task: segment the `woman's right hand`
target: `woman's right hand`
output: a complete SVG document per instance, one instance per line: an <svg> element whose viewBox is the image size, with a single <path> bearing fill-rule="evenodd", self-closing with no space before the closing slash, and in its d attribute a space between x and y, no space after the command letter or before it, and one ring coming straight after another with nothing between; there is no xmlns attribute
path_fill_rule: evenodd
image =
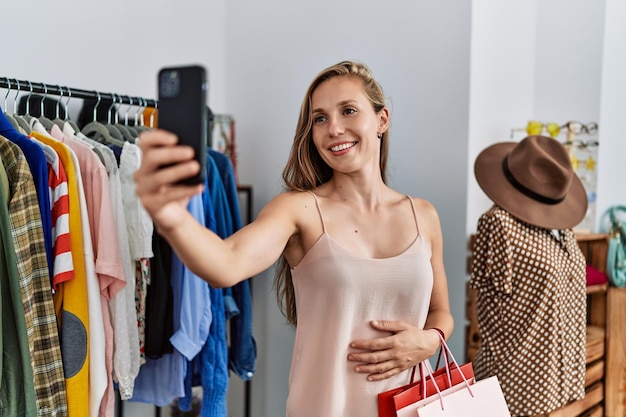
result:
<svg viewBox="0 0 626 417"><path fill-rule="evenodd" d="M139 169L133 174L136 185L136 191L143 205L160 231L175 228L186 218L189 199L196 194L202 192L204 185L181 185L176 183L199 172L201 167L193 158L194 154L193 147L178 145L178 138L174 134L161 130L157 129L141 133L138 143L142 153L142 159Z"/></svg>

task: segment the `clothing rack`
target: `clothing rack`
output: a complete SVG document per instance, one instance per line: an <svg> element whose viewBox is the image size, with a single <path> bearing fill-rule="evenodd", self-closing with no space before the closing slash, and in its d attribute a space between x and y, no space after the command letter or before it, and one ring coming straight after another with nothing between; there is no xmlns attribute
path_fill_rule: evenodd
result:
<svg viewBox="0 0 626 417"><path fill-rule="evenodd" d="M35 82L0 76L0 89L7 90L4 100L5 108L10 91L17 91L13 101L17 102L17 98L20 93L28 94L29 99L32 94L42 94L44 99L48 96L58 96L66 99L62 104L65 108L67 115L67 108L70 100L75 98L102 101L115 104L121 104L146 108L150 107L158 109L158 100L128 95L122 95L110 92L102 92L40 82ZM239 186L238 192L244 194L247 203L246 208L247 215L246 224L251 221L252 209L252 190L250 186ZM244 388L244 412L246 417L250 416L251 394L250 381L245 381ZM213 123L231 123L235 119L229 114L213 114ZM123 402L120 398L119 393L116 389L115 412L117 417L124 417L124 412ZM162 408L154 405L154 417L160 417L162 413Z"/></svg>
<svg viewBox="0 0 626 417"><path fill-rule="evenodd" d="M86 99L109 100L117 104L138 105L158 108L158 100L126 95L88 90L58 85L48 84L41 82L34 82L22 80L12 79L2 76L0 79L0 88L11 90L15 90L31 94L35 93L47 95L63 96L69 99L74 98Z"/></svg>

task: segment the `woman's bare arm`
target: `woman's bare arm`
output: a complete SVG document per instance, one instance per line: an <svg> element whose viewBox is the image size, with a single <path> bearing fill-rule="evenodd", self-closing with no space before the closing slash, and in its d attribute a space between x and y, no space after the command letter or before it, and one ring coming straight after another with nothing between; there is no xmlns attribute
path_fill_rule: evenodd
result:
<svg viewBox="0 0 626 417"><path fill-rule="evenodd" d="M177 141L176 136L163 131L156 130L141 134L142 164L135 174L138 195L154 222L157 230L168 242L184 264L194 273L207 281L214 287L228 287L257 274L271 266L281 254L290 237L296 232L295 214L290 205L293 200L289 194L282 194L273 199L261 212L255 221L224 240L196 221L187 210L187 204L192 196L202 191L202 185L191 186L175 184L180 180L198 171L200 167L192 158L193 152L190 148L176 145Z"/></svg>

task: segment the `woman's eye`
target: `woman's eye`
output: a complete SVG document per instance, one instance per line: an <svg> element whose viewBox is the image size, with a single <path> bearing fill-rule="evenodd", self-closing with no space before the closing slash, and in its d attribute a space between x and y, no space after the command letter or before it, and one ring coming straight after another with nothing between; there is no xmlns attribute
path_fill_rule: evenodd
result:
<svg viewBox="0 0 626 417"><path fill-rule="evenodd" d="M347 108L344 110L344 114L350 115L356 113L356 109L352 108Z"/></svg>
<svg viewBox="0 0 626 417"><path fill-rule="evenodd" d="M316 116L315 116L313 120L315 124L319 124L324 122L327 119L324 116L320 115Z"/></svg>

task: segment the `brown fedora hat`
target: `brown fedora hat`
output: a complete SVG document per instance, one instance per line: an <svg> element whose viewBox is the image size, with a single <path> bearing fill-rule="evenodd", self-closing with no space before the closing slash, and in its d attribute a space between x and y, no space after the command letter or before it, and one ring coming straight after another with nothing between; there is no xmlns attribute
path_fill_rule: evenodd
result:
<svg viewBox="0 0 626 417"><path fill-rule="evenodd" d="M561 229L571 228L580 223L586 214L588 203L586 192L580 180L573 170L566 147L553 138L542 136L529 136L518 142L503 142L492 145L484 149L475 160L474 171L478 183L487 196L496 204L524 222L544 228Z"/></svg>

